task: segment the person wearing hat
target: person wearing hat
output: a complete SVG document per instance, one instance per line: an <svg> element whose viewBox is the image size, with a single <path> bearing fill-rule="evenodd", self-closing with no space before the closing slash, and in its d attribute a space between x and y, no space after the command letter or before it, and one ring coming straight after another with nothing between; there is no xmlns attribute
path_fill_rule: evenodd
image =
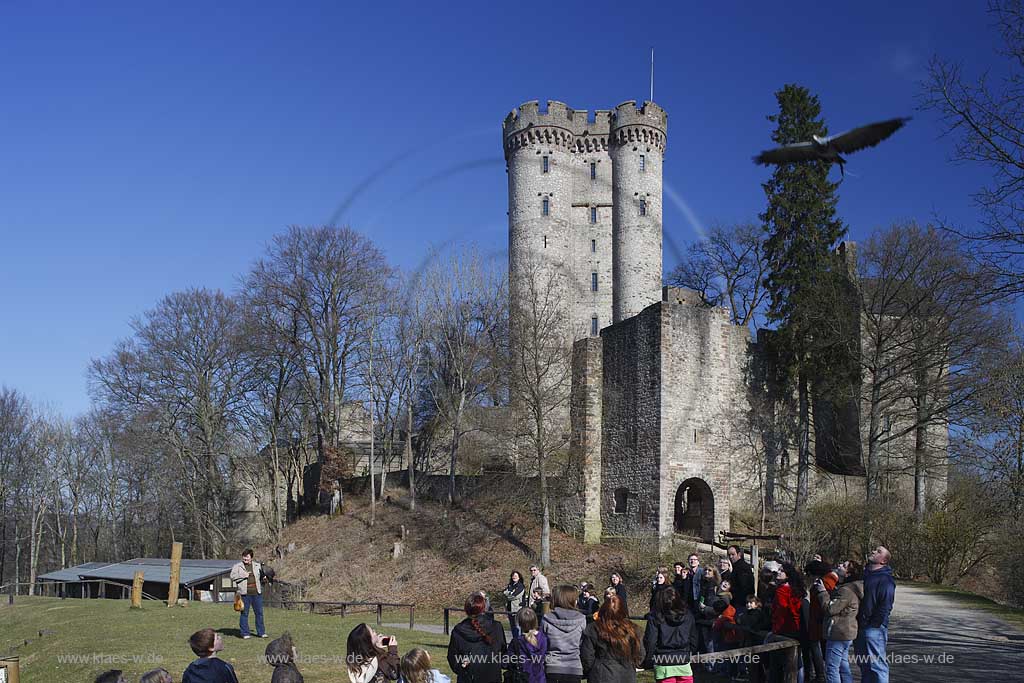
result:
<svg viewBox="0 0 1024 683"><path fill-rule="evenodd" d="M586 616L588 623L593 622L595 613L599 610L600 605L598 600L593 594L594 588L591 583L585 581L580 584L580 593L577 602L577 609Z"/></svg>

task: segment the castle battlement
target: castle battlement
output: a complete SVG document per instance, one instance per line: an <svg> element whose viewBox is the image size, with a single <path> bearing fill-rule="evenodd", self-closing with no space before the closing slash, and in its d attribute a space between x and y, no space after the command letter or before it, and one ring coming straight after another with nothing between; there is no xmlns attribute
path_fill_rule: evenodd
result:
<svg viewBox="0 0 1024 683"><path fill-rule="evenodd" d="M655 146L662 154L665 150L667 127L667 114L662 108L650 101L645 101L641 107L637 108L635 99L621 103L616 107L613 115L611 136L615 144L624 145L635 143L641 143Z"/></svg>
<svg viewBox="0 0 1024 683"><path fill-rule="evenodd" d="M631 125L641 125L659 129L663 134L667 132L667 114L661 107L650 101L646 101L638 108L635 100L630 100L615 106L612 124L612 130Z"/></svg>
<svg viewBox="0 0 1024 683"><path fill-rule="evenodd" d="M592 114L587 110L576 110L559 101L548 100L546 111L541 111L539 101L533 100L522 104L507 115L503 122L503 136L507 144L510 137L519 135L532 128L555 128L563 130L571 136L599 137L609 135L613 113L609 110L597 110Z"/></svg>

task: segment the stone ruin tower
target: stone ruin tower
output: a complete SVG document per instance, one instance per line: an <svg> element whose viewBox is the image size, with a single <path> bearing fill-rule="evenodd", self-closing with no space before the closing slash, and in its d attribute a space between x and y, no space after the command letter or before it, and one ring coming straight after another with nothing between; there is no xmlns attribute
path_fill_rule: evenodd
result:
<svg viewBox="0 0 1024 683"><path fill-rule="evenodd" d="M534 100L508 113L503 124L503 146L508 172L510 293L513 305L527 297L526 276L539 270L554 280L560 302L558 348L571 349L572 388L568 406L552 418L565 428L569 443L573 494L561 501L556 514L561 525L581 532L586 542L621 536L647 536L666 549L677 535L710 541L729 526L731 509L759 495L748 466L740 459L751 448L744 420L750 409L750 383L763 353L746 328L732 323L728 309L703 305L696 292L662 287L662 173L667 131L667 113L653 102L628 102L592 113L550 100L544 112ZM842 496L863 487L860 436L867 426L859 422L855 400L838 413L815 398L816 430L812 428L816 457L810 489L818 496ZM936 425L932 440L942 462L949 435L944 425ZM932 490L936 496L945 490L944 468L939 467ZM913 447L894 457L897 476ZM514 345L518 336L514 323L511 330ZM838 451L846 459L836 467Z"/></svg>
<svg viewBox="0 0 1024 683"><path fill-rule="evenodd" d="M545 112L536 101L524 103L506 116L503 125L503 144L508 176L509 260L511 296L521 295L525 269L538 263L558 274L565 307L564 337L568 345L582 337L597 336L602 327L632 316L660 298L662 274L662 165L668 121L664 110L650 101L637 108L635 101L624 102L612 110L575 110L561 102L549 101Z"/></svg>

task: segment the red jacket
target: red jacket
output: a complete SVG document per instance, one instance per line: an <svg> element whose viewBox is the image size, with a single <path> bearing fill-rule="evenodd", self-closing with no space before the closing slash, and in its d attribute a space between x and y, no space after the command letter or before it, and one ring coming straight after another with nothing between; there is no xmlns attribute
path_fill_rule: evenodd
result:
<svg viewBox="0 0 1024 683"><path fill-rule="evenodd" d="M736 610L730 603L722 614L718 616L712 626L712 631L723 633L723 641L727 643L734 644L740 643L743 638L743 633L735 628L736 622Z"/></svg>
<svg viewBox="0 0 1024 683"><path fill-rule="evenodd" d="M772 632L776 634L795 634L799 632L802 597L794 594L790 585L786 583L778 587L775 593L771 616Z"/></svg>

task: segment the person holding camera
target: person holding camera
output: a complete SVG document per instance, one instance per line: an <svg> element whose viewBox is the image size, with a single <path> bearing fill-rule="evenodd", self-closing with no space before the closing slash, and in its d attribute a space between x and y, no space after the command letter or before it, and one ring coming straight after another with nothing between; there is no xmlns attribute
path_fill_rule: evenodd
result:
<svg viewBox="0 0 1024 683"><path fill-rule="evenodd" d="M347 640L346 667L350 683L386 683L399 679L400 661L398 653L398 643L396 638L379 634L363 622L355 627L349 634Z"/></svg>

